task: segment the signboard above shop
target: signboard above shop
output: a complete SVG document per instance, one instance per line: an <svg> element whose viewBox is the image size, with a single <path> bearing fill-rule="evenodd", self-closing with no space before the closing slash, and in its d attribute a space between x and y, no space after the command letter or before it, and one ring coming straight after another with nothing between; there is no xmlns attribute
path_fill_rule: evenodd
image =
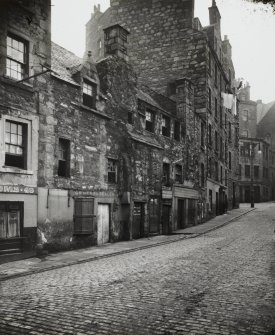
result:
<svg viewBox="0 0 275 335"><path fill-rule="evenodd" d="M0 193L18 194L28 194L33 195L38 193L37 187L32 187L21 185L0 185Z"/></svg>

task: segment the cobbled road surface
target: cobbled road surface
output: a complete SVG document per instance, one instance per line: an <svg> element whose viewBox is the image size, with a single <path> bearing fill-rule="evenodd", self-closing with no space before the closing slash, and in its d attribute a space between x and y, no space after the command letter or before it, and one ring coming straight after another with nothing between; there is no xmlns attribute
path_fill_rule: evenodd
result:
<svg viewBox="0 0 275 335"><path fill-rule="evenodd" d="M275 219L275 204L263 204L253 212L224 227L196 238L192 238L165 245L37 274L13 279L0 283L0 334L38 334L48 335L73 334L77 335L96 334L185 334L189 335L206 334L271 334L275 334L275 241L274 237Z"/></svg>

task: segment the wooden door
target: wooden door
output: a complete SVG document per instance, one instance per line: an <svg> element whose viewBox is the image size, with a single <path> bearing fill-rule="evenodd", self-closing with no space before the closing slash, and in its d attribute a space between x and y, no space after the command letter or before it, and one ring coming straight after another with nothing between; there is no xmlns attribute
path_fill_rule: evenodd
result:
<svg viewBox="0 0 275 335"><path fill-rule="evenodd" d="M133 218L132 232L132 236L134 239L141 238L143 235L143 222L144 214L143 216L144 209L143 211L144 205L145 204L136 202L134 203Z"/></svg>
<svg viewBox="0 0 275 335"><path fill-rule="evenodd" d="M169 229L171 221L171 206L169 205L163 205L162 216L162 220L163 234L169 234Z"/></svg>
<svg viewBox="0 0 275 335"><path fill-rule="evenodd" d="M150 197L149 204L149 233L151 234L155 234L159 233L159 199L156 197Z"/></svg>
<svg viewBox="0 0 275 335"><path fill-rule="evenodd" d="M185 199L178 199L178 212L177 221L178 229L184 229L186 225L186 203Z"/></svg>
<svg viewBox="0 0 275 335"><path fill-rule="evenodd" d="M101 245L109 242L110 219L110 212L109 205L107 204L98 204L98 220L97 225L98 235L97 233L98 239L98 245Z"/></svg>
<svg viewBox="0 0 275 335"><path fill-rule="evenodd" d="M20 211L21 207L19 203L16 203L9 202L5 203L1 203L0 206L0 238L5 238L3 239L11 238L20 237L21 220L22 216Z"/></svg>

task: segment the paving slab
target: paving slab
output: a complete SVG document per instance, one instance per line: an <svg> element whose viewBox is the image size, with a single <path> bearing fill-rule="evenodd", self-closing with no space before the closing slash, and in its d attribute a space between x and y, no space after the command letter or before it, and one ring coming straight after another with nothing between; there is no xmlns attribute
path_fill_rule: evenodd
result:
<svg viewBox="0 0 275 335"><path fill-rule="evenodd" d="M178 230L169 235L160 235L151 237L143 238L136 240L113 243L109 243L102 246L89 247L89 248L49 254L43 257L37 257L6 263L0 265L0 281L7 280L13 278L51 270L67 266L96 260L100 258L113 256L166 244L189 238L196 237L223 226L254 210L248 207L244 207L230 211L226 214L219 216L202 224L184 229Z"/></svg>

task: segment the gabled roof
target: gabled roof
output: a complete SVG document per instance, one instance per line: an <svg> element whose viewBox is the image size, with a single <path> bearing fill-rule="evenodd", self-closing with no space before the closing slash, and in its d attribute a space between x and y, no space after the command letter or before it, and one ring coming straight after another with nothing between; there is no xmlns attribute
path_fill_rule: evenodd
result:
<svg viewBox="0 0 275 335"><path fill-rule="evenodd" d="M73 75L76 71L76 69L79 69L82 65L82 59L77 56L73 53L53 42L52 41L51 47L52 45L52 65L51 67L55 74L51 74L54 76L69 83L79 86L79 82L78 84L72 77L72 73Z"/></svg>

